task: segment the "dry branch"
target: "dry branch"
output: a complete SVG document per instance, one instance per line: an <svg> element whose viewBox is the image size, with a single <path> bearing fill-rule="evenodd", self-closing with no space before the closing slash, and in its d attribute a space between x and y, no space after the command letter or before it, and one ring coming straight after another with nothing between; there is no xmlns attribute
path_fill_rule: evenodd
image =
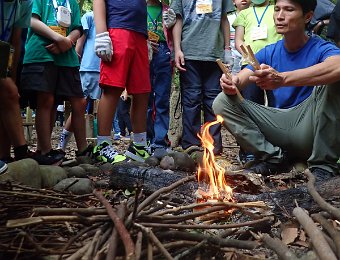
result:
<svg viewBox="0 0 340 260"><path fill-rule="evenodd" d="M337 259L326 240L325 239L321 231L320 231L312 220L305 212L302 208L298 207L297 207L293 210L293 214L297 219L311 239L313 245L316 252L320 258L320 259L327 260L335 260Z"/></svg>
<svg viewBox="0 0 340 260"><path fill-rule="evenodd" d="M307 184L307 187L308 191L311 195L315 201L320 207L321 208L326 211L340 221L340 209L334 207L325 201L316 190L314 185L315 181L315 178L311 172L307 169L305 172L305 174L308 178L309 180Z"/></svg>
<svg viewBox="0 0 340 260"><path fill-rule="evenodd" d="M278 239L275 239L271 237L267 234L261 234L260 237L260 239L264 242L266 246L276 252L279 257L279 259L288 260L296 260L298 259L294 253L292 253L284 243Z"/></svg>
<svg viewBox="0 0 340 260"><path fill-rule="evenodd" d="M100 191L94 190L93 192L94 194L106 208L108 214L112 220L123 242L125 249L126 254L128 259L134 259L134 254L135 250L133 241L132 240L128 231L124 225L124 224L117 215L113 209L111 205L104 197Z"/></svg>

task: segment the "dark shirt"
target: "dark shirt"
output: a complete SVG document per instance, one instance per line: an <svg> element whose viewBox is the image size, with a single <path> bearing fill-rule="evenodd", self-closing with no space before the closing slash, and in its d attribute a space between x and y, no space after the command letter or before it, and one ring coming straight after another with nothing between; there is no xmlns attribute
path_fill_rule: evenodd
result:
<svg viewBox="0 0 340 260"><path fill-rule="evenodd" d="M106 0L107 16L107 26L110 30L110 28L117 28L130 30L138 32L144 34L147 38L147 10L146 1L142 0Z"/></svg>

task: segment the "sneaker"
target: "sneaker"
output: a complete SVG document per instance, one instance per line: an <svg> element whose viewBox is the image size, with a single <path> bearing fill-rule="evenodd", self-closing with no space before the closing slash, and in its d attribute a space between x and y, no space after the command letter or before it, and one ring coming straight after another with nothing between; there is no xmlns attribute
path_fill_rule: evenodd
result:
<svg viewBox="0 0 340 260"><path fill-rule="evenodd" d="M148 157L150 157L151 152L149 146L144 146L138 145L133 142L132 142L125 153L125 155L133 160L140 162L144 162Z"/></svg>
<svg viewBox="0 0 340 260"><path fill-rule="evenodd" d="M111 144L105 141L98 145L93 148L93 155L96 160L103 162L108 162L112 164L118 163L121 162L126 161L126 156L123 155L118 153Z"/></svg>
<svg viewBox="0 0 340 260"><path fill-rule="evenodd" d="M316 184L327 180L333 177L335 177L335 174L326 170L319 168L313 168L310 170L312 174L313 174L315 178L315 182Z"/></svg>
<svg viewBox="0 0 340 260"><path fill-rule="evenodd" d="M52 149L51 151L46 154L42 155L41 153L37 152L34 155L33 154L31 158L35 160L41 165L60 165L63 161L65 157L65 153L63 151L55 150Z"/></svg>
<svg viewBox="0 0 340 260"><path fill-rule="evenodd" d="M92 157L94 148L92 144L89 144L85 150L81 152L77 151L76 154L77 157L83 156Z"/></svg>
<svg viewBox="0 0 340 260"><path fill-rule="evenodd" d="M0 175L6 172L7 171L8 167L6 163L0 160Z"/></svg>
<svg viewBox="0 0 340 260"><path fill-rule="evenodd" d="M70 133L66 134L62 132L60 135L60 137L58 147L57 149L60 150L65 151L66 146L69 142L73 135L73 132L68 132Z"/></svg>
<svg viewBox="0 0 340 260"><path fill-rule="evenodd" d="M117 133L116 135L115 133L113 139L116 141L121 139L121 137L120 133Z"/></svg>
<svg viewBox="0 0 340 260"><path fill-rule="evenodd" d="M262 162L258 162L260 163L256 163L248 169L246 170L248 171L263 175L263 176L267 176L281 173L285 173L289 172L292 168L292 166L285 162L278 163Z"/></svg>
<svg viewBox="0 0 340 260"><path fill-rule="evenodd" d="M255 156L253 154L244 152L244 151L240 149L237 159L238 162L245 168L249 168L253 166L256 161L255 160Z"/></svg>

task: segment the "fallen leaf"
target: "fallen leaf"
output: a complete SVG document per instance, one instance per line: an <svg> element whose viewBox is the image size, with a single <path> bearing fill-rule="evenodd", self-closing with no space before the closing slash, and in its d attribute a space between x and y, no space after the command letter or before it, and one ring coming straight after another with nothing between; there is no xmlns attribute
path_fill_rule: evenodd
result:
<svg viewBox="0 0 340 260"><path fill-rule="evenodd" d="M281 233L282 241L284 243L288 245L288 244L293 243L298 236L298 228L296 226L292 225L288 225L284 226Z"/></svg>

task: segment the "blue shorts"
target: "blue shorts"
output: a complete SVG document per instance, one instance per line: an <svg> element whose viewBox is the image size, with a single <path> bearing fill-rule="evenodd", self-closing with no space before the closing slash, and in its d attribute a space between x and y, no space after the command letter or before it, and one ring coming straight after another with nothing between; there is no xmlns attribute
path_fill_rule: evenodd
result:
<svg viewBox="0 0 340 260"><path fill-rule="evenodd" d="M88 97L92 99L100 99L101 95L101 89L99 86L99 81L100 73L98 72L87 72L81 71L80 74L81 81L82 87L83 92L85 97Z"/></svg>

